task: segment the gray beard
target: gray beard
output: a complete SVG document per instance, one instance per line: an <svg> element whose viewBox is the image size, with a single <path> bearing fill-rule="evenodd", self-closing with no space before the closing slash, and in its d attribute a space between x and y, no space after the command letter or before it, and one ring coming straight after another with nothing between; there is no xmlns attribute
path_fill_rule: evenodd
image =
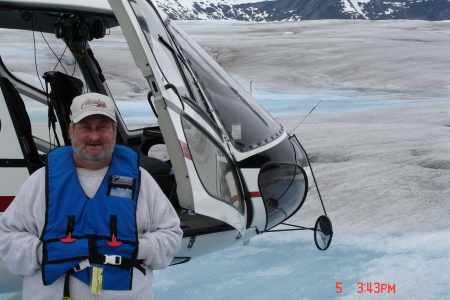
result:
<svg viewBox="0 0 450 300"><path fill-rule="evenodd" d="M111 156L113 152L114 146L114 145L109 149L105 149L97 156L92 156L85 151L85 150L78 148L76 146L72 146L75 153L79 158L87 163L92 164L99 164L103 162Z"/></svg>
<svg viewBox="0 0 450 300"><path fill-rule="evenodd" d="M114 150L115 143L113 142L109 148L105 149L102 150L98 156L93 156L89 154L83 149L82 149L75 140L76 139L72 139L72 147L74 151L75 154L82 160L87 163L92 164L99 164L103 162L111 156Z"/></svg>

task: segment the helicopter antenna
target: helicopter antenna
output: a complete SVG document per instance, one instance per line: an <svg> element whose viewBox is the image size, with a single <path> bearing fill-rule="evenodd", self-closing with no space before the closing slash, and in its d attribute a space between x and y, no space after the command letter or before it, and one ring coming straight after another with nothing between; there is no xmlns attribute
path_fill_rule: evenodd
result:
<svg viewBox="0 0 450 300"><path fill-rule="evenodd" d="M322 101L321 99L311 110L299 123L291 132L290 134L292 135L292 134L295 130L314 110Z"/></svg>

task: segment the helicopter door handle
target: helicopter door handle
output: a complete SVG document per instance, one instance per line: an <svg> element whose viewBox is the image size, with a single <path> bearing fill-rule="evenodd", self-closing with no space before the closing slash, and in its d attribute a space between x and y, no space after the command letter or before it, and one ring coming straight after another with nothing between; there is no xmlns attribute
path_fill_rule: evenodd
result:
<svg viewBox="0 0 450 300"><path fill-rule="evenodd" d="M190 239L189 243L187 247L187 249L191 249L193 246L196 240L196 236L192 236Z"/></svg>

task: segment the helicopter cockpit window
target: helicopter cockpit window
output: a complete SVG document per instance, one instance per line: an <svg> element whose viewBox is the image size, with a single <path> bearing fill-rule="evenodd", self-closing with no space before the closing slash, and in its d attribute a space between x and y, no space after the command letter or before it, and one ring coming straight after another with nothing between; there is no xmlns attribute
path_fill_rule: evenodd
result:
<svg viewBox="0 0 450 300"><path fill-rule="evenodd" d="M63 41L56 38L53 33L40 32L37 24L34 33L30 33L30 31L13 29L0 29L0 36L2 42L2 46L0 50L0 55L5 65L13 76L43 92L47 89L43 76L46 72L53 71L57 71L78 78L84 82L82 75L71 52ZM10 35L17 38L9 40ZM20 40L19 44L16 42Z"/></svg>
<svg viewBox="0 0 450 300"><path fill-rule="evenodd" d="M167 33L158 15L155 11L151 4L144 0L129 0L130 4L151 49L157 60L161 70L167 82L176 87L179 95L191 98L189 91L186 87L183 77L180 74L180 70L175 57L174 46L171 39Z"/></svg>
<svg viewBox="0 0 450 300"><path fill-rule="evenodd" d="M282 163L267 163L261 168L258 181L260 192L265 204L267 216L267 224L266 229L269 229L284 221L297 211L303 204L306 197L308 184L307 180L307 176L303 168L296 164Z"/></svg>
<svg viewBox="0 0 450 300"><path fill-rule="evenodd" d="M35 18L35 27L29 29L34 29L34 33L26 30L10 29L0 29L0 36L2 42L2 46L0 50L1 62L2 60L5 75L10 77L21 86L27 86L28 93L24 93L22 89L17 89L24 103L31 124L33 137L40 139L47 145L57 145L57 140L63 143L63 134L61 131L59 115L55 115L55 131L49 128L49 114L48 101L46 94L54 95L56 91L52 90L52 85L44 79L46 73L55 72L64 74L68 77L76 78L85 86L84 79L74 57L71 52L63 41L56 38L54 34L40 31L39 23L39 19ZM11 35L16 38L10 40Z"/></svg>
<svg viewBox="0 0 450 300"><path fill-rule="evenodd" d="M120 27L115 27L108 30L108 34L105 38L91 41L90 45L103 71L110 92L114 99L121 116L128 130L134 130L157 125L157 119L148 101L148 94L150 90L148 83L142 76L140 69L136 66L122 31Z"/></svg>
<svg viewBox="0 0 450 300"><path fill-rule="evenodd" d="M173 22L169 22L168 27L174 37L180 45L182 50L201 85L204 92L212 105L219 115L219 117L234 145L240 151L248 151L267 143L277 138L282 134L283 129L251 96L233 79L199 46L188 36Z"/></svg>
<svg viewBox="0 0 450 300"><path fill-rule="evenodd" d="M206 191L213 197L228 203L242 213L244 212L244 208L243 199L237 175L234 170L230 161L224 151L209 138L205 131L201 130L199 126L186 117L182 117L182 123L188 146L198 175Z"/></svg>

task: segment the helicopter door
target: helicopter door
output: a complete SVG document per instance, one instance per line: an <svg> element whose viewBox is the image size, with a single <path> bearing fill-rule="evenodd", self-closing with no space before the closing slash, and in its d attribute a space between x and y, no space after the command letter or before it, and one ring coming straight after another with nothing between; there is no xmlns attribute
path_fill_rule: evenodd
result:
<svg viewBox="0 0 450 300"><path fill-rule="evenodd" d="M180 73L180 68L174 50L174 46L161 17L152 3L144 0L108 0L121 27L136 64L141 70L144 77L148 80L158 114L158 123L162 133L170 156L176 179L178 199L182 207L195 210L196 213L220 220L234 227L244 236L246 224L246 213L243 198L242 186L236 168L222 145L220 136L192 109L180 99L180 95L189 95L184 79ZM204 148L199 148L199 141L203 142Z"/></svg>
<svg viewBox="0 0 450 300"><path fill-rule="evenodd" d="M7 208L14 198L21 186L34 170L32 162L30 158L30 146L27 137L30 132L25 132L23 116L20 111L21 99L14 97L14 92L18 94L11 82L6 78L0 77L0 85L1 89L0 98L0 142L2 146L0 148L0 182L2 187L0 190L0 214ZM25 115L27 111L23 111Z"/></svg>
<svg viewBox="0 0 450 300"><path fill-rule="evenodd" d="M193 188L195 212L218 219L233 226L244 234L246 223L246 213L242 187L237 170L232 160L222 145L217 139L215 133L207 130L208 126L200 117L195 119L186 114L182 115L181 122L186 140L186 144L180 141L188 170L190 179Z"/></svg>

